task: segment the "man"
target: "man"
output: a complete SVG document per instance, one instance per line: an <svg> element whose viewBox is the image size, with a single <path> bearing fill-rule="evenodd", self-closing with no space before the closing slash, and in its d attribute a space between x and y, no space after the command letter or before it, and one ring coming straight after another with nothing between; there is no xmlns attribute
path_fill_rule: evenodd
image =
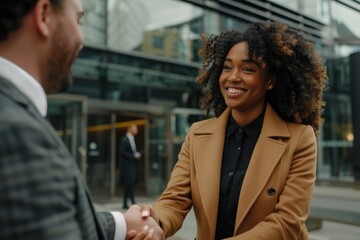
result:
<svg viewBox="0 0 360 240"><path fill-rule="evenodd" d="M134 194L134 190L136 182L137 174L137 167L138 161L142 155L137 151L135 141L135 137L138 133L138 129L136 125L132 123L127 129L127 133L122 138L120 142L120 152L119 152L121 164L120 163L121 168L122 176L124 184L123 209L129 209L127 201L130 197L132 204L135 204Z"/></svg>
<svg viewBox="0 0 360 240"><path fill-rule="evenodd" d="M47 104L46 95L63 91L71 85L71 65L84 44L79 22L83 15L81 0L0 0L0 7L0 239L47 239L126 239L158 239L163 239L162 231L151 218L142 218L140 206L133 206L123 215L119 212L111 212L95 213L89 192L74 161L62 141L57 137L53 128L45 119L47 112Z"/></svg>

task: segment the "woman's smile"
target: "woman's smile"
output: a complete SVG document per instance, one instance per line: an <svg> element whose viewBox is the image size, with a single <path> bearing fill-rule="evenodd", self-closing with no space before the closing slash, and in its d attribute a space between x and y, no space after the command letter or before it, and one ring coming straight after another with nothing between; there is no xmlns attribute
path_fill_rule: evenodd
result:
<svg viewBox="0 0 360 240"><path fill-rule="evenodd" d="M246 93L246 90L239 88L229 87L224 88L226 89L226 92L229 97L237 97L242 95Z"/></svg>

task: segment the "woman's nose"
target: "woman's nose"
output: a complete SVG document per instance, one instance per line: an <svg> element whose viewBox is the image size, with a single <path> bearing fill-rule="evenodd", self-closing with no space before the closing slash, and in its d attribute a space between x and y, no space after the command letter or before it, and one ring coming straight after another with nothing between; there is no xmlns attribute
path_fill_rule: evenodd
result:
<svg viewBox="0 0 360 240"><path fill-rule="evenodd" d="M241 77L239 72L237 71L233 71L229 77L228 76L228 81L241 81Z"/></svg>

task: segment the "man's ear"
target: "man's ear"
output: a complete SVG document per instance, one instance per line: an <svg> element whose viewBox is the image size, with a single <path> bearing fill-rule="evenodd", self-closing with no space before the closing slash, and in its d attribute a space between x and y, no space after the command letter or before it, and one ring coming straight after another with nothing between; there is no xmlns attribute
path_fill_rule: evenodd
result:
<svg viewBox="0 0 360 240"><path fill-rule="evenodd" d="M52 11L52 6L49 0L38 0L34 8L33 14L35 27L40 35L45 38L49 36L50 32L50 26L51 20L50 22Z"/></svg>

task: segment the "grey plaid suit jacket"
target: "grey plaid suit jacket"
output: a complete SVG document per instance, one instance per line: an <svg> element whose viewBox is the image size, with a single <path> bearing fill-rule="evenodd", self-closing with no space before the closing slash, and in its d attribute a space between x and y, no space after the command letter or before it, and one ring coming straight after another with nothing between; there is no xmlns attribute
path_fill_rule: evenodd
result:
<svg viewBox="0 0 360 240"><path fill-rule="evenodd" d="M47 240L60 239L64 240L81 239L87 240L96 239L113 239L115 230L115 222L110 212L95 213L89 192L76 164L63 143L57 136L51 125L43 118L29 99L7 80L0 77L0 239L4 240L11 239L25 239Z"/></svg>

